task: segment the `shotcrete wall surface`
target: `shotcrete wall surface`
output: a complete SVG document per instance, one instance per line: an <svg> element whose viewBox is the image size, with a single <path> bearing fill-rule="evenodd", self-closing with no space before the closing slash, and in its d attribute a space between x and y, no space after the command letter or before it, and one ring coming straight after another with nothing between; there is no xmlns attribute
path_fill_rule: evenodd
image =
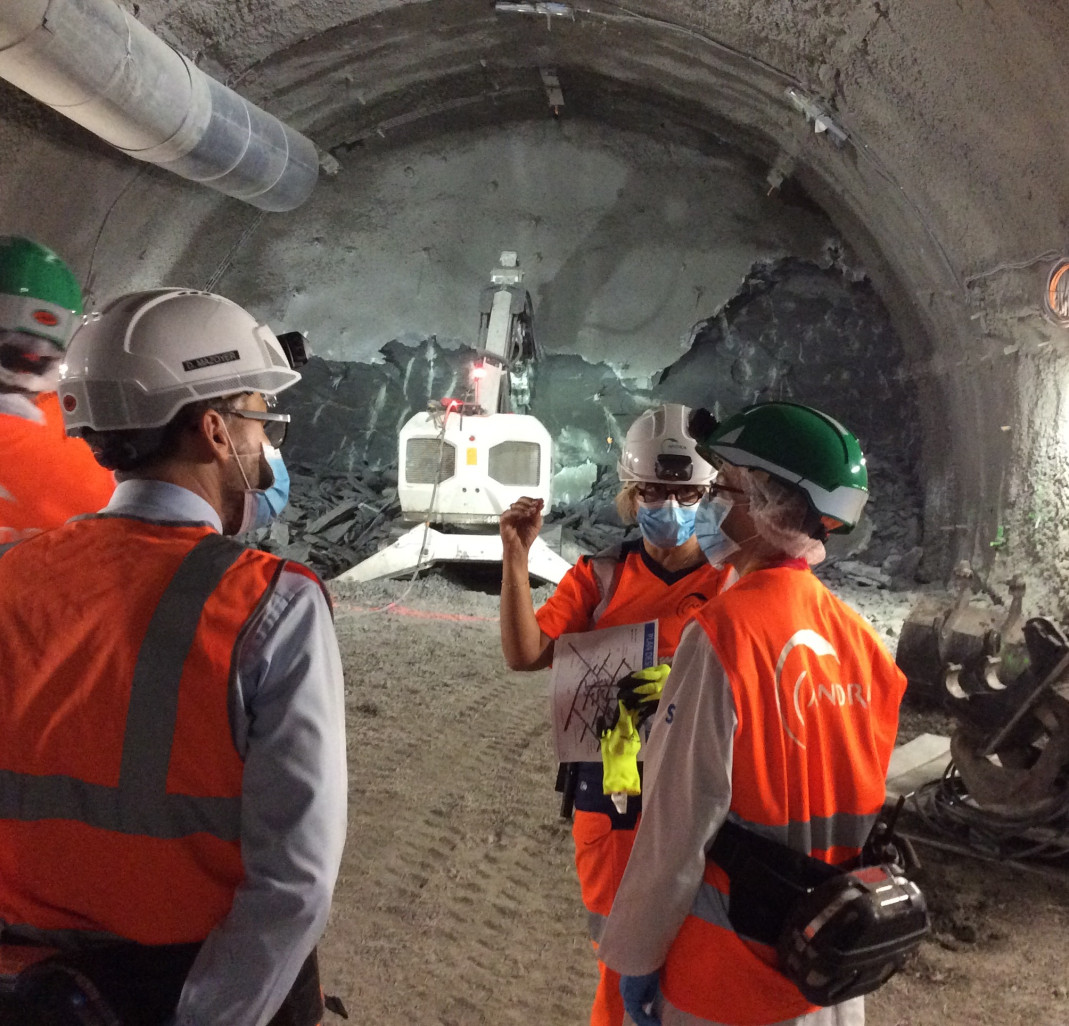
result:
<svg viewBox="0 0 1069 1026"><path fill-rule="evenodd" d="M1038 606L1065 616L1069 606L1064 582L1069 579L1069 521L1066 516L1069 503L1069 378L1063 361L1049 354L1019 360L1020 406L1012 425L1006 425L1013 447L1015 464L1023 469L1004 490L1005 498L1000 511L1001 531L993 540L1000 565L1008 570L1025 564L1037 567L1029 588Z"/></svg>
<svg viewBox="0 0 1069 1026"><path fill-rule="evenodd" d="M632 378L653 375L686 351L694 324L718 310L737 290L753 264L790 254L823 263L840 244L835 228L816 209L785 205L744 161L730 151L714 157L585 121L557 121L545 120L462 133L348 160L301 211L286 216L284 232L265 227L249 240L220 286L269 314L273 321L306 329L318 354L333 360L369 361L389 340L417 341L434 335L446 347L477 342L479 295L504 249L516 251L536 309L536 336L549 353L571 352L626 368Z"/></svg>

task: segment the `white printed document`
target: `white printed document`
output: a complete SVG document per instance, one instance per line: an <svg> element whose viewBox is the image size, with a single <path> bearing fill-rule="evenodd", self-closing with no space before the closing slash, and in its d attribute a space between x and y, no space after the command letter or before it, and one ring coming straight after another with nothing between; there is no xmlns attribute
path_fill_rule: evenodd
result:
<svg viewBox="0 0 1069 1026"><path fill-rule="evenodd" d="M655 620L644 623L631 624L584 632L561 635L555 642L550 682L551 711L557 759L561 762L601 761L598 721L612 718L617 702L616 682L631 672L657 664L658 626ZM643 742L648 734L648 721L643 730Z"/></svg>

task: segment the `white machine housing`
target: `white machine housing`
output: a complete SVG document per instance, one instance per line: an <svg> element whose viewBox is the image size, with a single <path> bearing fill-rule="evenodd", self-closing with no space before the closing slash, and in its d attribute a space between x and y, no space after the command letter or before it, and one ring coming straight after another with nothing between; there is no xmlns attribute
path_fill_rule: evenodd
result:
<svg viewBox="0 0 1069 1026"><path fill-rule="evenodd" d="M404 425L399 438L398 494L404 521L462 525L486 525L495 529L501 513L523 495L543 499L547 510L551 507L552 439L539 420L524 414L498 413L466 415L462 404L445 401L440 411L418 413Z"/></svg>
<svg viewBox="0 0 1069 1026"><path fill-rule="evenodd" d="M505 251L481 296L479 344L471 370L471 396L466 399L444 399L407 420L399 436L398 496L404 522L415 525L393 543L337 577L338 581L365 581L399 575L436 562L500 562L503 545L497 527L500 514L522 495L542 499L546 510L552 507L552 438L535 417L510 411L517 406L525 409L530 397L530 363L539 356L532 329L533 310L515 252ZM539 536L529 551L529 570L534 575L556 584L572 565Z"/></svg>

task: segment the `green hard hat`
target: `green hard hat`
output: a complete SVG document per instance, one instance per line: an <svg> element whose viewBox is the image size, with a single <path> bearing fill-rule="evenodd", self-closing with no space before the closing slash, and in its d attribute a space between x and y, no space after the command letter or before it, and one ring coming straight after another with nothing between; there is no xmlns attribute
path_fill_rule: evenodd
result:
<svg viewBox="0 0 1069 1026"><path fill-rule="evenodd" d="M837 522L831 531L847 533L857 525L868 496L868 481L865 460L856 436L833 418L810 407L790 402L769 402L748 407L724 421L709 428L697 445L698 452L715 465L725 461L737 466L763 470L775 478L804 491L816 512Z"/></svg>
<svg viewBox="0 0 1069 1026"><path fill-rule="evenodd" d="M0 236L0 330L25 333L47 339L64 351L82 315L81 291L77 280L67 265L50 249L25 237L15 236Z"/></svg>

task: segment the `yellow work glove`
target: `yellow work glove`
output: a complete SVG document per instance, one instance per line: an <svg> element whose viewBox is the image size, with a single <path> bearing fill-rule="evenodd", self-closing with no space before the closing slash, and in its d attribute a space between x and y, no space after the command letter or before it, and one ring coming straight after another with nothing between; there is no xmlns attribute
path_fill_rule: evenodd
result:
<svg viewBox="0 0 1069 1026"><path fill-rule="evenodd" d="M615 726L602 730L600 737L600 743L603 767L603 793L637 795L641 793L637 759L641 744L636 718L638 712L627 709L621 699Z"/></svg>
<svg viewBox="0 0 1069 1026"><path fill-rule="evenodd" d="M657 708L659 698L670 669L669 663L632 672L617 682L618 692L618 711L614 721L604 725L600 733L600 740L603 768L603 794L641 794L637 757L641 746L640 727Z"/></svg>
<svg viewBox="0 0 1069 1026"><path fill-rule="evenodd" d="M627 709L637 711L639 715L636 721L636 726L641 725L657 708L657 704L670 670L670 664L661 664L635 671L618 681L619 699Z"/></svg>

